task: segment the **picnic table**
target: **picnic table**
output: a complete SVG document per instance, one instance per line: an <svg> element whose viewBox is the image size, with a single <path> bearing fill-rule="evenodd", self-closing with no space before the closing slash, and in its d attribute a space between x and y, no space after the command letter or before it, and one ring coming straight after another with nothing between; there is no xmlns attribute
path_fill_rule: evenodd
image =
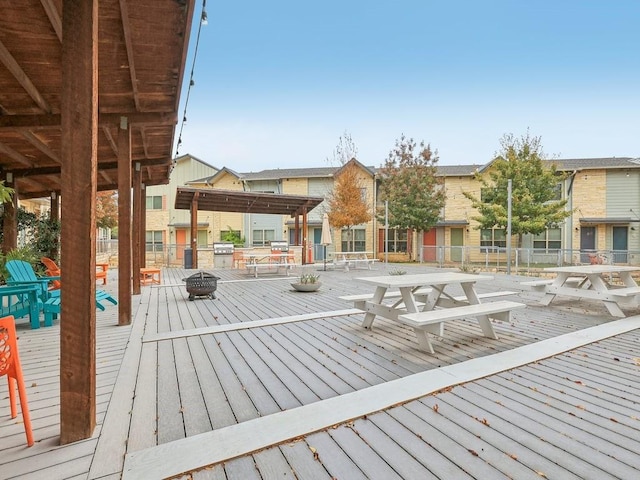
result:
<svg viewBox="0 0 640 480"><path fill-rule="evenodd" d="M363 267L371 270L371 266L379 259L374 258L374 252L356 251L349 251L345 252L333 252L333 263L334 267L341 267L348 272L350 267L356 268Z"/></svg>
<svg viewBox="0 0 640 480"><path fill-rule="evenodd" d="M545 296L539 301L544 305L549 305L557 295L585 299L592 299L602 301L611 315L618 317L626 317L620 306L637 306L640 293L640 288L632 276L633 272L640 271L640 266L610 265L593 264L561 267L553 267L545 268L544 271L557 274L555 279L540 279L532 281L523 282L522 285L528 286L535 290L544 292ZM619 287L612 285L609 280L616 275L624 286Z"/></svg>
<svg viewBox="0 0 640 480"><path fill-rule="evenodd" d="M294 262L290 253L272 253L270 254L260 256L252 254L245 256L245 267L249 273L254 275L257 279L260 271L265 272L278 273L283 269L287 276L289 276L289 271L298 265Z"/></svg>
<svg viewBox="0 0 640 480"><path fill-rule="evenodd" d="M475 283L493 280L493 276L468 274L459 272L440 272L424 274L402 275L392 275L358 278L356 280L376 287L373 294L339 297L345 300L353 301L356 308L360 308L365 314L362 326L371 329L374 319L378 316L407 324L413 327L420 346L429 352L434 353L428 334L443 335L443 322L470 316L476 317L484 335L496 339L498 338L488 317L504 320L509 320L511 310L524 307L524 304L508 301L503 301L481 304L481 296L475 291ZM457 286L461 287L464 295L455 296L444 290ZM484 296L496 296L510 294L515 292L493 292ZM390 306L385 300L399 298Z"/></svg>

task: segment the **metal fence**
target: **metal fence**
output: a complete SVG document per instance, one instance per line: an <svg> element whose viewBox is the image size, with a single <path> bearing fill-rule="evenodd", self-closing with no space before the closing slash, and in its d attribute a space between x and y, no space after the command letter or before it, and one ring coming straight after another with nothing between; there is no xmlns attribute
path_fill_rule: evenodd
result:
<svg viewBox="0 0 640 480"><path fill-rule="evenodd" d="M635 265L640 264L640 251L628 250L580 250L556 249L511 248L510 262L506 248L469 246L436 246L434 247L423 247L417 260L421 264L443 268L458 268L465 271L509 271L514 274L536 274L546 267L585 264L602 264ZM189 244L169 244L155 245L147 244L146 249L146 264L164 267L184 267L186 258L190 263L191 248ZM97 246L98 257L117 264L117 240L99 240ZM213 248L198 247L198 264L204 267L214 265ZM323 245L309 245L308 257L314 261L322 261L324 254ZM384 261L384 254L379 257Z"/></svg>

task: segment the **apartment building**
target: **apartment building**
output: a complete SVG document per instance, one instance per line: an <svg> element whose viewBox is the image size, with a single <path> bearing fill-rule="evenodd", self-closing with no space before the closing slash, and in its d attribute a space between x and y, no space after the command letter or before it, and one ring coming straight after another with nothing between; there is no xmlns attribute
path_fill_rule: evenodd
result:
<svg viewBox="0 0 640 480"><path fill-rule="evenodd" d="M633 263L640 262L635 252L640 251L640 159L622 158L552 159L558 170L570 173L560 188L562 197L568 199L567 209L573 213L562 224L538 235L528 235L523 238L523 247L531 249L535 255L547 255L550 261L556 258L559 250L585 252L601 250L616 251L616 262ZM354 250L374 251L379 258L387 257L391 261L421 260L433 261L435 255L445 255L445 261L459 262L465 254L470 261L480 261L506 245L504 229L480 230L472 217L477 214L463 192L480 195L481 183L476 180L475 174L489 175L492 163L438 167L438 174L443 176L447 199L440 220L429 232L415 232L404 229L388 229L376 217L376 210L383 207L377 200L377 169L352 160L358 167L363 195L371 209L371 221L354 227ZM258 172L240 173L225 167L218 169L187 155L177 159L170 185L147 188L147 250L156 248L160 244L188 245L189 211L177 211L172 208L176 186L185 185L195 187L328 197L341 167L282 169L269 169ZM266 246L273 240L285 240L294 245L294 219L282 216L217 212L198 212L198 245L206 246L221 239L225 231L233 230L243 238L246 247ZM318 262L323 259L324 251L320 244L322 217L328 207L324 202L309 213L307 235L309 246L308 258ZM347 233L333 231L333 244L327 252L347 250ZM173 256L180 261L180 253L177 249Z"/></svg>

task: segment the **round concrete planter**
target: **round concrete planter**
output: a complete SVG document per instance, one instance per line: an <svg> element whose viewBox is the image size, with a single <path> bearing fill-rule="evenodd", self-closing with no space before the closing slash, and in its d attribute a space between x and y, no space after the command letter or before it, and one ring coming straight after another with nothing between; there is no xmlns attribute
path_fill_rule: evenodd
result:
<svg viewBox="0 0 640 480"><path fill-rule="evenodd" d="M311 292L316 291L320 288L321 284L320 282L315 282L317 283L291 283L292 287L297 291L304 292Z"/></svg>

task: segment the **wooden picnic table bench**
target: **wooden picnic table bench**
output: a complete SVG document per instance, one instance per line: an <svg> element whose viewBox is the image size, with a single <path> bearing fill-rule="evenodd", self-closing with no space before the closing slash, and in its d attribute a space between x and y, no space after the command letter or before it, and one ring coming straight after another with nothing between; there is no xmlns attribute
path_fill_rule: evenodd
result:
<svg viewBox="0 0 640 480"><path fill-rule="evenodd" d="M505 300L495 302L474 304L402 314L398 317L398 321L414 328L419 345L424 349L433 354L434 350L429 337L429 333L441 334L430 326L439 328L445 321L460 319L470 315L477 318L484 336L495 339L499 339L491 323L490 318L509 322L512 309L526 308L526 304Z"/></svg>

